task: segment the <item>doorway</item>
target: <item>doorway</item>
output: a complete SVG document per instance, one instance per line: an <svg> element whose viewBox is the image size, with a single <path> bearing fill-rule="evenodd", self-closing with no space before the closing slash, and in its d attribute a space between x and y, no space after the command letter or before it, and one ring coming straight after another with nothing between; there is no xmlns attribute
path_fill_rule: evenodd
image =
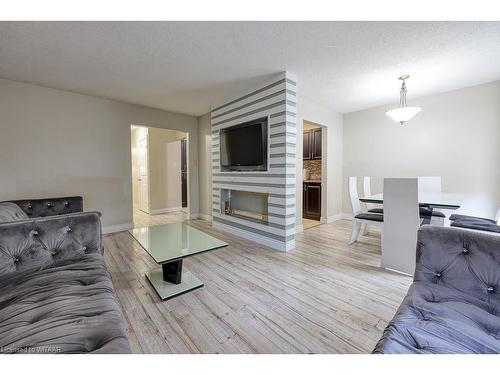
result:
<svg viewBox="0 0 500 375"><path fill-rule="evenodd" d="M145 215L178 215L187 213L189 204L188 193L189 189L188 156L188 134L180 131L135 125L131 125L132 190L134 213L134 221L136 221L136 216L145 218Z"/></svg>
<svg viewBox="0 0 500 375"><path fill-rule="evenodd" d="M320 125L304 121L303 126L303 198L302 205L303 209L302 216L302 223L304 230L308 229L321 224L323 178L322 174L323 166L323 154L322 150L323 138L323 130Z"/></svg>

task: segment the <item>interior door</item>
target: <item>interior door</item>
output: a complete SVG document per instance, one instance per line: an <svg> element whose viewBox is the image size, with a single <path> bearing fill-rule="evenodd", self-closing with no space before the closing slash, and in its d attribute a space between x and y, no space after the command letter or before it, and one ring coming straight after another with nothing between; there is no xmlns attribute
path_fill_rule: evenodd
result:
<svg viewBox="0 0 500 375"><path fill-rule="evenodd" d="M167 173L166 171L167 179L166 185L167 189L167 208L172 209L180 209L181 205L181 141L167 142Z"/></svg>
<svg viewBox="0 0 500 375"><path fill-rule="evenodd" d="M148 158L148 142L147 137L142 137L137 140L137 159L138 181L139 205L139 209L144 212L149 213L149 193Z"/></svg>

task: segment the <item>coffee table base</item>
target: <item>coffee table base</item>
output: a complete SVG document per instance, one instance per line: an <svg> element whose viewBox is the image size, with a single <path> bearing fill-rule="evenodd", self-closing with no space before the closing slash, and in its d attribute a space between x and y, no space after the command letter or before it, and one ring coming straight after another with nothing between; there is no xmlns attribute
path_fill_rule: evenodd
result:
<svg viewBox="0 0 500 375"><path fill-rule="evenodd" d="M182 271L181 283L176 284L164 281L163 270L161 266L160 268L154 269L144 274L162 300L166 300L196 289L203 287L204 284L192 273L185 268Z"/></svg>

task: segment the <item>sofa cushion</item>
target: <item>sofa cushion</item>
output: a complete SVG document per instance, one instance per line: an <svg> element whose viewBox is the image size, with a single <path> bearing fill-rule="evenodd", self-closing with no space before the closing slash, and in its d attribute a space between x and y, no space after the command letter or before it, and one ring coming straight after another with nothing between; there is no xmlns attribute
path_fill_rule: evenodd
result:
<svg viewBox="0 0 500 375"><path fill-rule="evenodd" d="M99 252L81 255L78 259L69 259L60 263L55 267L36 270L30 269L0 276L0 346L4 352L83 353L127 353L131 351L125 332L121 310L114 293L113 287L102 256Z"/></svg>
<svg viewBox="0 0 500 375"><path fill-rule="evenodd" d="M396 315L385 330L382 338L374 349L374 353L500 353L500 311L498 301L499 291L492 291L490 302L442 285L424 281L413 283Z"/></svg>
<svg viewBox="0 0 500 375"><path fill-rule="evenodd" d="M24 211L16 204L11 202L4 202L0 204L0 223L4 222L8 222L27 219L28 217Z"/></svg>

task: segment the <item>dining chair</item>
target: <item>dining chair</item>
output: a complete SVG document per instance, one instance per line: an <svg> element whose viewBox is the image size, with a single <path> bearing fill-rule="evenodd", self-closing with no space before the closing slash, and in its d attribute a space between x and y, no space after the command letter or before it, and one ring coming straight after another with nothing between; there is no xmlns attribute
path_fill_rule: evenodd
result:
<svg viewBox="0 0 500 375"><path fill-rule="evenodd" d="M382 238L382 267L408 274L413 274L415 267L415 252L417 240L417 232L420 225L418 194L418 183L416 178L385 178L383 191L384 201L384 230Z"/></svg>
<svg viewBox="0 0 500 375"><path fill-rule="evenodd" d="M442 180L441 176L418 176L418 192L429 192L442 193ZM434 222L442 226L444 225L444 218L447 216L439 210L433 209L432 210L425 207L420 207L419 210L421 219L423 217L424 222L430 225L432 220L434 217Z"/></svg>
<svg viewBox="0 0 500 375"><path fill-rule="evenodd" d="M371 177L369 176L364 176L363 183L364 193L364 197L371 196ZM379 207L380 206L374 203L365 203L366 205L367 211L370 212L382 214L383 213L383 209Z"/></svg>
<svg viewBox="0 0 500 375"><path fill-rule="evenodd" d="M371 180L370 176L364 176L363 181L363 189L364 197L371 196ZM364 202L367 212L382 214L383 214L383 209L377 204L374 203ZM369 224L364 224L362 228L361 234L364 235L368 234L369 230Z"/></svg>
<svg viewBox="0 0 500 375"><path fill-rule="evenodd" d="M349 245L357 241L361 231L363 225L375 225L380 226L383 230L383 215L369 212L362 210L361 204L357 190L357 177L349 177L348 182L348 188L349 194L353 217L352 220L352 228L350 240Z"/></svg>
<svg viewBox="0 0 500 375"><path fill-rule="evenodd" d="M453 226L453 222L460 221L472 221L484 224L491 224L500 225L500 208L499 208L496 214L494 219L472 216L467 215L455 214L451 215L449 219Z"/></svg>

